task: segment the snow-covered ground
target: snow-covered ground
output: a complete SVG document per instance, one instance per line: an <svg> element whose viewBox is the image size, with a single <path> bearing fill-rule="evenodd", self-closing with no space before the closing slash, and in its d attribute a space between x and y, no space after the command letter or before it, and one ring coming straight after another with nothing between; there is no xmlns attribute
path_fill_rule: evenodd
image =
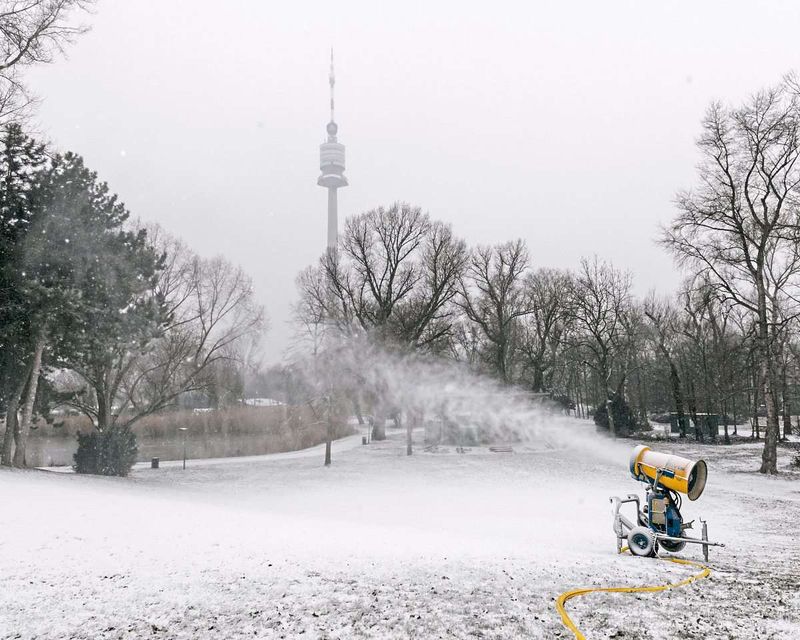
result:
<svg viewBox="0 0 800 640"><path fill-rule="evenodd" d="M531 444L506 455L474 447L463 455L449 449L406 456L400 432L387 442L361 447L357 437L338 443L332 468L322 468L322 452L191 462L185 472L177 464L154 470L139 467L126 479L3 470L0 475L0 638L569 638L554 609L554 598L561 592L578 586L651 584L687 576L687 568L655 560L616 555L608 497L641 490L626 470L631 441L614 444L587 436L577 448ZM794 477L769 478L745 471L757 468L758 445L723 448L666 443L674 451L700 452L710 463L707 491L696 504L686 501L685 516L708 518L710 535L728 546L712 550L713 577L681 589L651 595L597 594L570 601L569 610L589 639L793 638L800 634L800 480ZM685 557L701 558L698 548L686 548ZM787 469L788 453L784 449L780 463Z"/></svg>

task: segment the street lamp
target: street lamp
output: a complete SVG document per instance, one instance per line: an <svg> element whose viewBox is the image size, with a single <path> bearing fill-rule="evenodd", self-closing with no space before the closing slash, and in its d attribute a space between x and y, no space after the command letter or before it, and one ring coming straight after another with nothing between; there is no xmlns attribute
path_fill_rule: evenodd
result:
<svg viewBox="0 0 800 640"><path fill-rule="evenodd" d="M183 470L187 469L186 468L186 433L188 429L187 427L179 427L178 430L182 432L183 438Z"/></svg>

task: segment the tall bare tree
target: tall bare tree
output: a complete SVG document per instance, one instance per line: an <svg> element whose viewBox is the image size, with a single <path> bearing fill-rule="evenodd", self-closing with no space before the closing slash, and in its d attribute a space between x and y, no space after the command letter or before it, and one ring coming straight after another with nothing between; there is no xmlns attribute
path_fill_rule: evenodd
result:
<svg viewBox="0 0 800 640"><path fill-rule="evenodd" d="M458 303L469 320L479 327L487 343L487 357L493 373L506 384L511 383L513 378L512 362L518 319L531 312L531 302L523 285L529 262L528 251L523 239L498 245L478 247L472 252L465 275L461 280L461 289Z"/></svg>
<svg viewBox="0 0 800 640"><path fill-rule="evenodd" d="M775 322L783 322L795 313L795 299L789 292L800 269L800 221L797 204L800 184L800 103L796 89L789 81L757 93L738 108L712 104L703 122L703 131L697 144L702 156L696 190L680 192L677 199L678 214L671 225L664 230L663 243L679 261L705 274L722 296L745 308L753 315L757 329L758 360L767 408L767 428L761 466L761 473L777 473L778 417L776 413L778 386L774 337ZM774 308L777 299L785 303L782 315Z"/></svg>

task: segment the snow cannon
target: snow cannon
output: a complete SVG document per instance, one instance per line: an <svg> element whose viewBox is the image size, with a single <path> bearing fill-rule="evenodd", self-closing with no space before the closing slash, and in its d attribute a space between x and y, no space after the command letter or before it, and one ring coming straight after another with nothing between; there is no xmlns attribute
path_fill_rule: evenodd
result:
<svg viewBox="0 0 800 640"><path fill-rule="evenodd" d="M708 471L704 460L693 460L669 454L653 451L648 447L640 445L635 448L630 456L629 469L633 478L647 485L644 504L637 494L629 494L626 498L614 497L610 499L613 505L613 527L617 541L617 551L622 552L624 541L633 555L651 557L657 556L660 549L673 553L680 552L689 543L702 545L704 560L708 561L709 547L714 546L724 547L722 543L708 541L708 523L701 519L702 533L700 539L686 535L686 531L692 528L694 521L685 523L681 511L683 493L692 501L697 500L705 489ZM636 512L633 521L621 513L621 506L628 503L635 504Z"/></svg>
<svg viewBox="0 0 800 640"><path fill-rule="evenodd" d="M692 501L698 500L704 489L707 477L707 466L704 460L693 461L689 459L673 455L652 451L648 446L640 445L633 450L630 459L630 472L635 479L645 482L649 479L654 481L660 472L660 484L665 488L685 494Z"/></svg>

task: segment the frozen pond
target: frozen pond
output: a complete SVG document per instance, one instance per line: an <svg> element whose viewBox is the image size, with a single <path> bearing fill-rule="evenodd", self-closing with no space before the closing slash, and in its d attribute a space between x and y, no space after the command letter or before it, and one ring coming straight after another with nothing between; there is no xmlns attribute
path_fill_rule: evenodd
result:
<svg viewBox="0 0 800 640"><path fill-rule="evenodd" d="M256 455L286 451L292 449L276 441L272 434L198 434L194 436L187 432L186 447L187 459L211 458ZM29 437L27 452L28 466L33 467L71 466L77 447L76 437ZM138 461L148 461L155 457L165 460L177 460L183 458L183 440L179 437L152 437L137 435L137 441L139 449Z"/></svg>

